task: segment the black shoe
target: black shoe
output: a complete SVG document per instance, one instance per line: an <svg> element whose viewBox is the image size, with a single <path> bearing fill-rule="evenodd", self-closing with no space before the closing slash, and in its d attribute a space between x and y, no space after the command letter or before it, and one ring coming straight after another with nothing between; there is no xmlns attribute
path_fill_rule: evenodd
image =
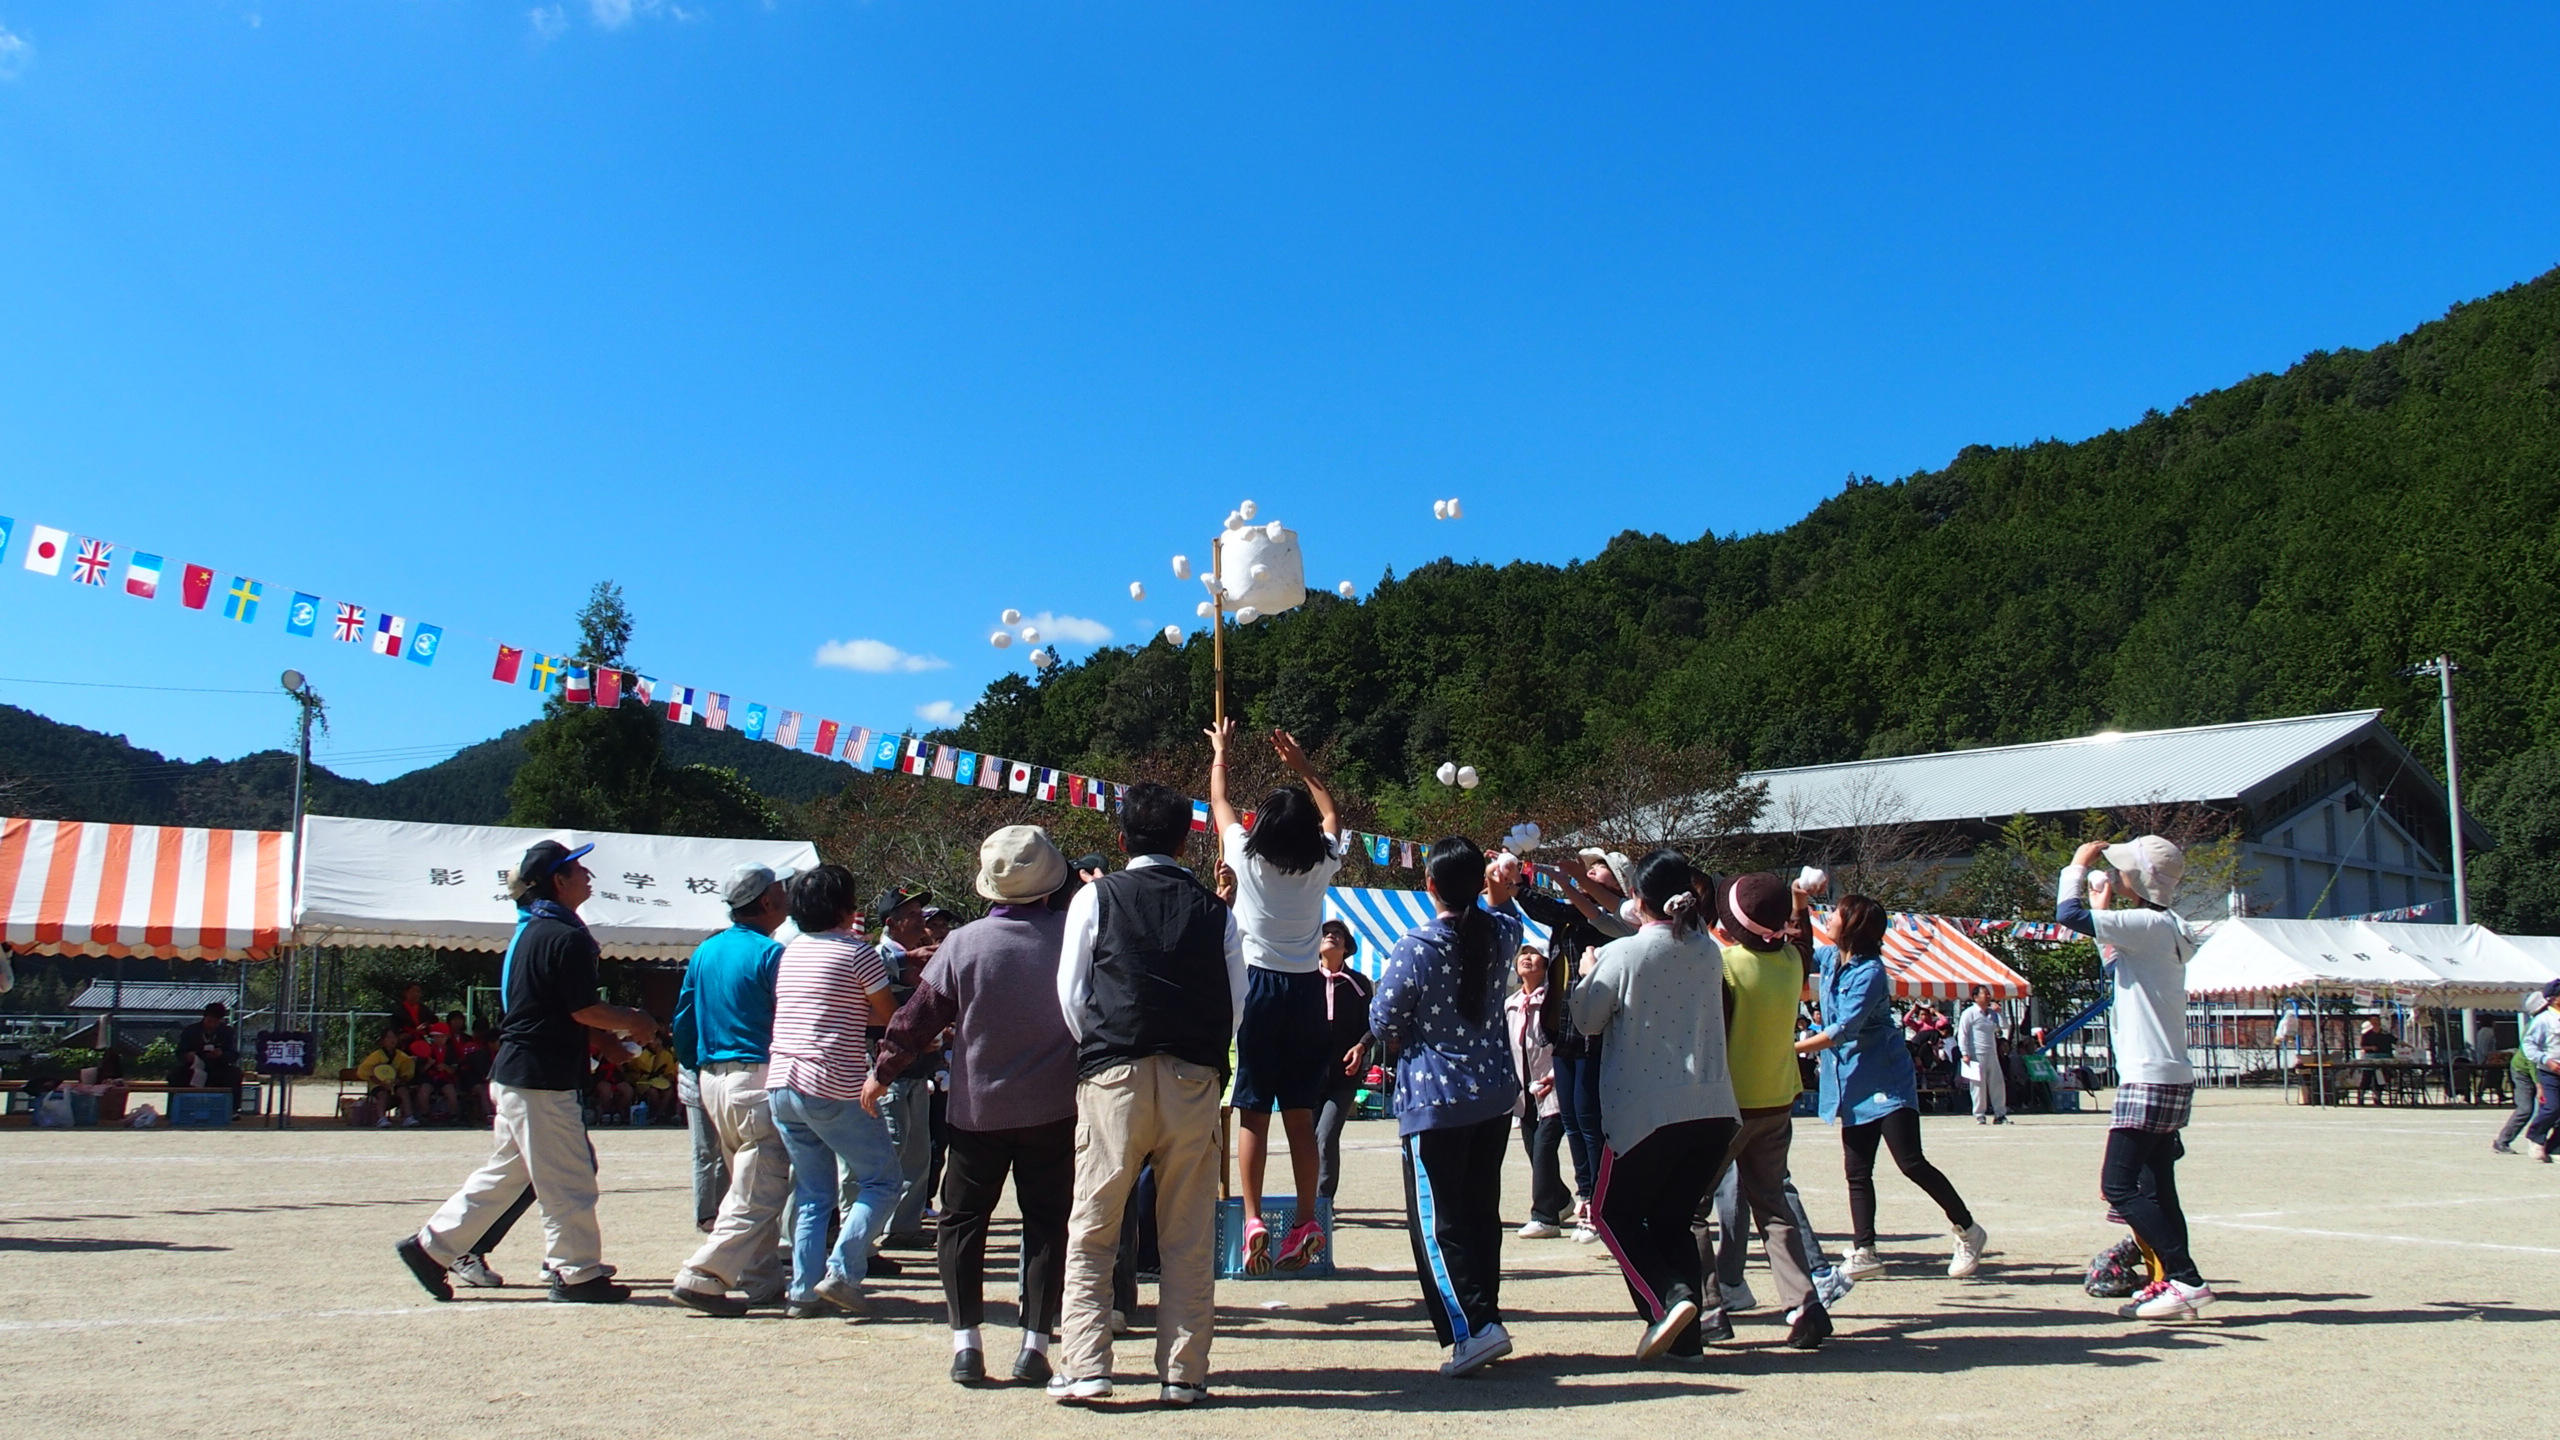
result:
<svg viewBox="0 0 2560 1440"><path fill-rule="evenodd" d="M982 1352L977 1349L961 1349L954 1352L950 1370L950 1377L954 1384L973 1386L984 1382L985 1377Z"/></svg>
<svg viewBox="0 0 2560 1440"><path fill-rule="evenodd" d="M903 1273L903 1267L895 1260L883 1254L873 1253L866 1259L865 1279L895 1278Z"/></svg>
<svg viewBox="0 0 2560 1440"><path fill-rule="evenodd" d="M1700 1317L1699 1336L1702 1345L1730 1343L1736 1335L1728 1312L1719 1309Z"/></svg>
<svg viewBox="0 0 2560 1440"><path fill-rule="evenodd" d="M794 1320L834 1318L844 1318L846 1312L823 1300L787 1300L784 1309L784 1318Z"/></svg>
<svg viewBox="0 0 2560 1440"><path fill-rule="evenodd" d="M571 1286L554 1281L548 1288L548 1299L555 1303L617 1304L628 1300L632 1292L630 1287L617 1283L605 1276L598 1276Z"/></svg>
<svg viewBox="0 0 2560 1440"><path fill-rule="evenodd" d="M1808 1298L1792 1320L1785 1343L1790 1347L1802 1350L1817 1350L1833 1332L1833 1326L1825 1309L1818 1301Z"/></svg>
<svg viewBox="0 0 2560 1440"><path fill-rule="evenodd" d="M1019 1354L1012 1371L1012 1378L1016 1383L1045 1386L1053 1373L1051 1364L1045 1354L1026 1350Z"/></svg>
<svg viewBox="0 0 2560 1440"><path fill-rule="evenodd" d="M426 1252L417 1237L413 1235L396 1242L396 1252L423 1288L438 1302L449 1302L453 1297L447 1267L436 1261Z"/></svg>
<svg viewBox="0 0 2560 1440"><path fill-rule="evenodd" d="M883 1242L884 1248L911 1250L933 1250L936 1243L932 1233L925 1231L892 1232Z"/></svg>

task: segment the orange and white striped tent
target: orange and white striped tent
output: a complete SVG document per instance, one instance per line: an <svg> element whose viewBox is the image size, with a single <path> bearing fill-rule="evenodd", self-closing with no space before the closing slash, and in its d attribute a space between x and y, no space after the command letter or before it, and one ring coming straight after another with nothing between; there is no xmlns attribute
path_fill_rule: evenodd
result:
<svg viewBox="0 0 2560 1440"><path fill-rule="evenodd" d="M1966 1000L1975 985L1987 986L1996 1000L2028 999L2032 989L2024 977L2007 967L1947 917L1894 912L1890 915L1883 947L1883 959L1897 999ZM1823 944L1836 943L1836 912L1818 909L1814 926Z"/></svg>
<svg viewBox="0 0 2560 1440"><path fill-rule="evenodd" d="M270 958L290 935L294 865L291 837L283 832L200 829L9 818L0 820L0 940L18 952L194 959Z"/></svg>

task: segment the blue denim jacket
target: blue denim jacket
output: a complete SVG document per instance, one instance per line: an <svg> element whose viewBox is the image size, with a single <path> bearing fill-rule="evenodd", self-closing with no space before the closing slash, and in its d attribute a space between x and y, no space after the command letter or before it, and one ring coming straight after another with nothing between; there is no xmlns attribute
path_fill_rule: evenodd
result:
<svg viewBox="0 0 2560 1440"><path fill-rule="evenodd" d="M1455 926L1440 915L1400 939L1386 961L1369 1010L1371 1030L1381 1044L1397 1046L1395 1091L1400 1135L1468 1125L1509 1114L1521 1087L1512 1067L1504 1020L1505 994L1511 974L1508 958L1517 953L1522 931L1518 920L1506 914L1490 913L1495 929L1495 958L1484 979L1478 1021L1465 1019L1457 1004L1459 980Z"/></svg>
<svg viewBox="0 0 2560 1440"><path fill-rule="evenodd" d="M1918 1109L1916 1072L1891 1009L1892 982L1880 956L1843 958L1834 946L1817 947L1823 1027L1819 1033L1833 1037L1833 1045L1820 1052L1819 1112L1825 1118L1839 1123L1866 1124L1901 1108Z"/></svg>

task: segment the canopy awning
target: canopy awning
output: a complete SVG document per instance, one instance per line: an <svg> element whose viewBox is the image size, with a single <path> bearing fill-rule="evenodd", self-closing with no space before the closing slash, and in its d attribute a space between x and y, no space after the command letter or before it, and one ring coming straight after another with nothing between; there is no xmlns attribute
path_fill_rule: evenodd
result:
<svg viewBox="0 0 2560 1440"><path fill-rule="evenodd" d="M1428 893L1420 890L1332 887L1326 892L1325 918L1341 920L1351 928L1358 942L1350 967L1372 978L1378 977L1389 954L1402 935L1427 923L1437 911ZM1548 928L1523 919L1525 937L1545 943L1550 939Z"/></svg>
<svg viewBox="0 0 2560 1440"><path fill-rule="evenodd" d="M291 904L292 844L286 833L0 818L0 940L19 952L187 959L266 958L285 942Z"/></svg>
<svg viewBox="0 0 2560 1440"><path fill-rule="evenodd" d="M2450 926L2361 921L2281 920L2240 917L2218 922L2187 968L2188 995L2218 997L2359 993L2424 996L2428 1002L2513 1003L2520 992L2538 987L2557 973L2542 947L2560 947L2541 937L2502 937L2478 926Z"/></svg>
<svg viewBox="0 0 2560 1440"><path fill-rule="evenodd" d="M305 944L421 946L502 951L515 931L518 912L506 892L506 881L527 848L545 838L597 847L583 862L594 876L595 893L579 913L609 958L684 960L698 943L731 923L718 884L730 868L744 862L762 863L780 873L809 869L819 862L815 846L806 841L762 841L400 822L309 816L298 926Z"/></svg>
<svg viewBox="0 0 2560 1440"><path fill-rule="evenodd" d="M1996 1000L2022 1000L2031 997L2030 982L2003 963L1946 917L1897 912L1889 914L1882 956L1897 1000L1966 1000L1976 986L1986 987ZM1836 911L1819 908L1814 915L1817 937L1825 944L1836 944Z"/></svg>

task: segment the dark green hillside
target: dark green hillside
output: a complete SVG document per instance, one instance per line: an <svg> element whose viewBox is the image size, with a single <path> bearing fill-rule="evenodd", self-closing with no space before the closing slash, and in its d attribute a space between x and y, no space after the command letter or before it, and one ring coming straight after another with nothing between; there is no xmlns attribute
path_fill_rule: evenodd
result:
<svg viewBox="0 0 2560 1440"><path fill-rule="evenodd" d="M1326 598L1232 637L1231 694L1257 721L1291 725L1373 794L1411 785L1444 758L1469 761L1515 797L1584 765L1615 733L1631 728L1668 742L1714 741L1746 765L1764 766L2375 705L2422 754L2437 743L2432 687L2396 672L2442 648L2464 663L2466 752L2484 772L2560 737L2560 534L2560 271L2470 304L2373 350L2320 353L2083 442L1968 448L1944 468L1885 484L1857 478L1795 525L1771 534L1676 539L1626 532L1593 559L1565 566L1428 564L1353 606ZM956 734L963 745L1106 770L1194 740L1208 710L1208 647L1175 651L1161 643L1102 651L1035 684L1011 677L990 687Z"/></svg>

